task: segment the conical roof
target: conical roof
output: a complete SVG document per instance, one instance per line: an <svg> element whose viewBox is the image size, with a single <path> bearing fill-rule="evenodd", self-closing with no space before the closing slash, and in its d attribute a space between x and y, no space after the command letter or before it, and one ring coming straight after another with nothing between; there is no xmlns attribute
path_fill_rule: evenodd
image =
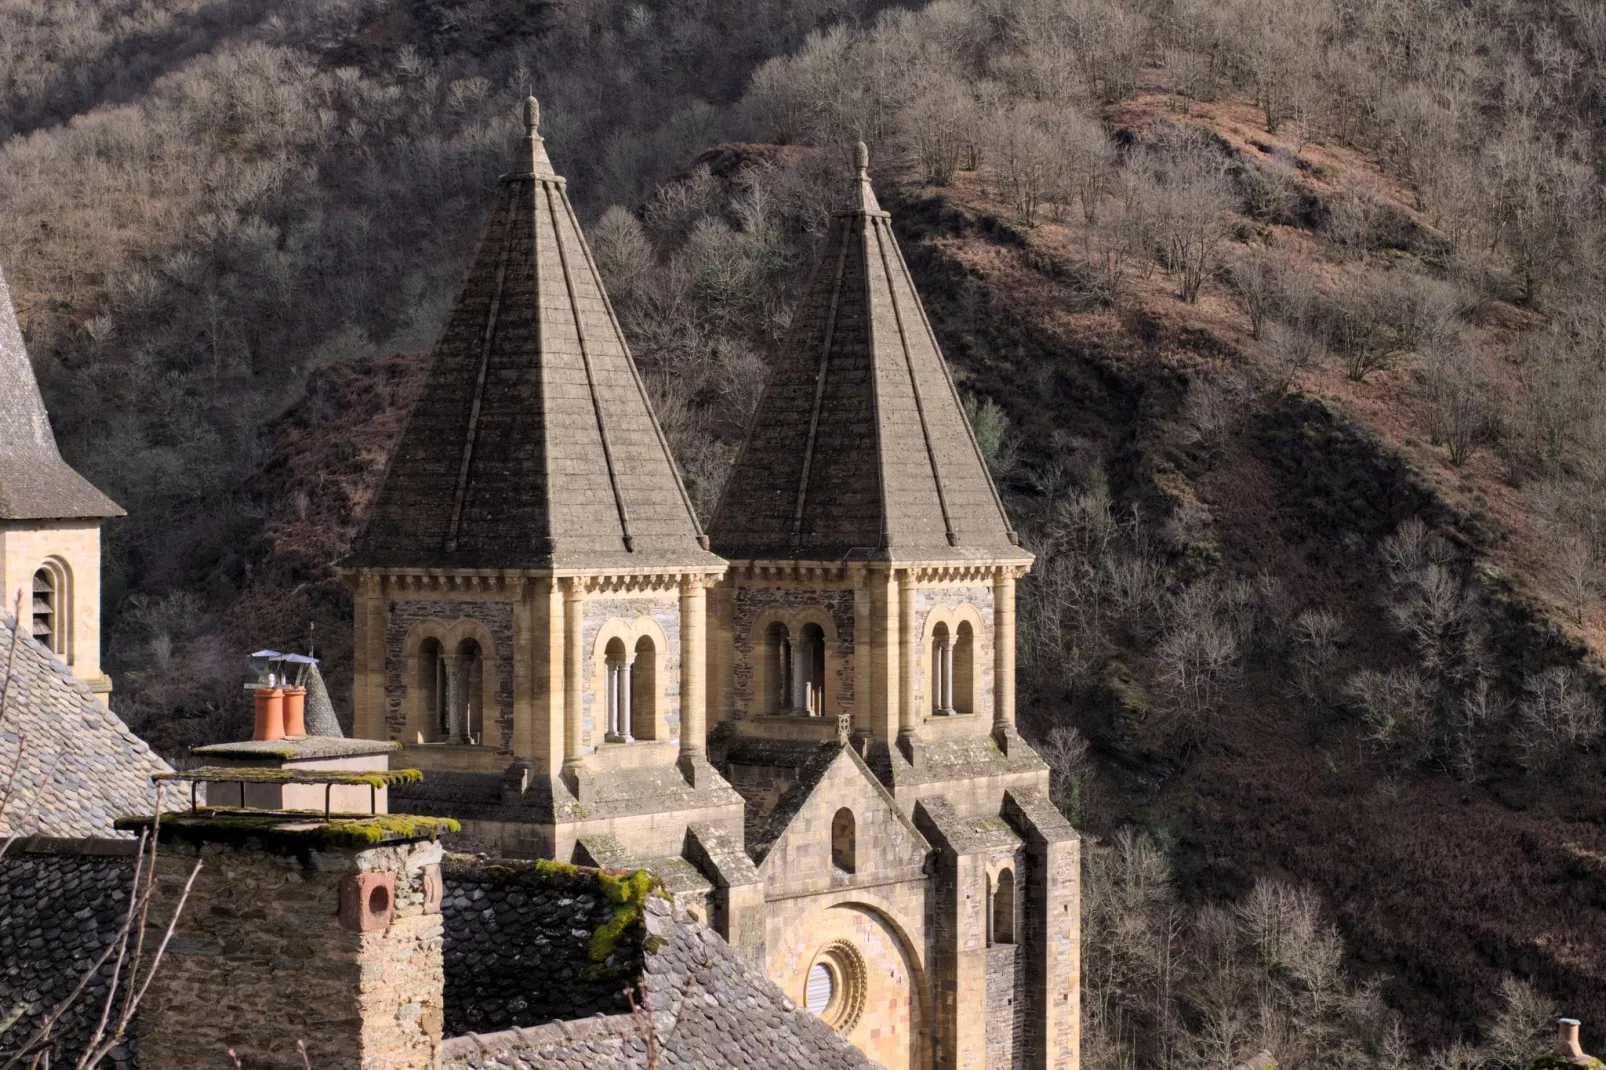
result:
<svg viewBox="0 0 1606 1070"><path fill-rule="evenodd" d="M103 518L124 515L124 511L74 470L61 458L24 343L4 273L0 268L0 520Z"/></svg>
<svg viewBox="0 0 1606 1070"><path fill-rule="evenodd" d="M714 567L720 563L710 553L611 307L561 178L554 173L538 131L538 107L533 97L526 104L526 137L516 172L503 176L460 295L433 355L427 379L385 475L364 531L344 565L351 567L564 568Z"/></svg>
<svg viewBox="0 0 1606 1070"><path fill-rule="evenodd" d="M1030 560L1019 547L891 228L890 214L880 209L869 180L866 154L861 143L855 203L837 215L755 416L749 436L709 528L714 551L733 559L961 561L983 559Z"/></svg>

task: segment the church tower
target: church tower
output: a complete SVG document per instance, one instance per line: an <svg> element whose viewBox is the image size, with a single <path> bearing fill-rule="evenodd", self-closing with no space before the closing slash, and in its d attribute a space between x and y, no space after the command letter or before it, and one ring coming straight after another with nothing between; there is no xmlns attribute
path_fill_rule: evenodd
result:
<svg viewBox="0 0 1606 1070"><path fill-rule="evenodd" d="M1015 726L1015 583L1033 562L1011 527L885 212L876 201L861 143L854 200L837 215L710 528L713 549L731 563L712 600L713 760L750 806L748 844L769 901L764 964L773 978L889 1068L1022 1066L1075 1070L1079 1045L1079 846L1076 834L1049 802L1047 765L1020 739Z"/></svg>
<svg viewBox="0 0 1606 1070"><path fill-rule="evenodd" d="M513 172L502 177L469 270L365 526L340 571L355 595L355 735L403 743L403 762L440 773L434 783L459 783L465 827L508 853L570 859L582 839L599 837L642 857L679 854L688 822L706 822L741 832L741 802L705 759L705 591L726 569L708 547L608 299L561 178L554 172L538 130L539 107L532 97L525 106L526 135Z"/></svg>
<svg viewBox="0 0 1606 1070"><path fill-rule="evenodd" d="M10 617L19 589L22 593L21 624L104 700L113 687L100 665L100 528L105 519L124 515L124 511L74 470L61 458L25 347L5 276L0 270L0 617Z"/></svg>
<svg viewBox="0 0 1606 1070"><path fill-rule="evenodd" d="M862 145L854 202L837 216L710 528L713 548L733 565L717 597L719 626L735 656L717 667L720 707L738 735L763 734L784 721L804 735L812 719L849 716L853 735L889 788L902 799L932 783L931 748L988 739L1002 759L1022 749L1014 728L1014 583L1033 561L1011 527L891 228L872 191ZM836 729L814 720L822 736Z"/></svg>

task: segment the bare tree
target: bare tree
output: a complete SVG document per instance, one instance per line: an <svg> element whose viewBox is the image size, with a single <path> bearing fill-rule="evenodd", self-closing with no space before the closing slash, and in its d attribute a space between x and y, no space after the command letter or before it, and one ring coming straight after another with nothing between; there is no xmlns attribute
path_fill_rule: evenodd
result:
<svg viewBox="0 0 1606 1070"><path fill-rule="evenodd" d="M1230 232L1230 213L1234 203L1223 155L1198 135L1179 131L1145 150L1125 169L1128 223L1153 239L1161 259L1178 279L1178 296L1188 303L1195 302L1204 282L1214 268L1220 246Z"/></svg>

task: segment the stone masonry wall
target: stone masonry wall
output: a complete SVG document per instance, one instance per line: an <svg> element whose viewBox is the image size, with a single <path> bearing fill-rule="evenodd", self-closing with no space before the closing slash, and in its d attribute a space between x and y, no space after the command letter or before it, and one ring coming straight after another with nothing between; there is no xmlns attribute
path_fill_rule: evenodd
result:
<svg viewBox="0 0 1606 1070"><path fill-rule="evenodd" d="M245 846L164 844L157 867L158 897L150 918L153 934L163 928L197 859L203 864L171 945L141 1008L141 1064L153 1070L209 1070L228 1065L225 1051L234 1047L247 1069L293 1070L303 1065L294 1047L304 1039L313 1064L323 1070L425 1070L441 1042L442 929L438 898L440 847L428 841L376 848L278 851L252 841ZM340 924L339 913L342 881L367 870L395 874L394 916L384 931L357 932Z"/></svg>
<svg viewBox="0 0 1606 1070"><path fill-rule="evenodd" d="M987 1070L1012 1070L1029 1066L1026 1056L1028 1045L1020 1045L1017 1053L1016 1038L1023 1036L1027 1025L1027 1001L1018 997L1024 990L1023 979L1026 961L1015 945L995 945L987 950L986 1045L987 1051L986 1062Z"/></svg>
<svg viewBox="0 0 1606 1070"><path fill-rule="evenodd" d="M593 934L615 916L615 905L605 897L597 871L557 864L502 861L494 863L451 858L444 869L446 1036L456 1036L629 1011L621 991L639 972L642 948L639 927L629 927L615 944L612 961L594 962L590 955Z"/></svg>
<svg viewBox="0 0 1606 1070"><path fill-rule="evenodd" d="M486 722L497 724L496 732L486 734L499 753L511 755L513 751L514 714L513 709L513 668L515 655L512 604L484 601L393 600L389 604L385 642L386 656L385 677L386 721L389 738L408 742L404 700L407 692L405 644L409 632L420 621L433 618L449 624L464 617L479 622L489 630L495 644L496 670L494 680L487 676L482 682L487 709L495 715Z"/></svg>
<svg viewBox="0 0 1606 1070"><path fill-rule="evenodd" d="M828 615L836 630L836 647L828 652L827 672L833 677L834 691L841 709L827 709L827 714L852 713L854 708L854 652L855 632L854 593L851 589L781 588L754 588L740 587L734 593L733 629L735 653L733 667L735 703L739 716L755 716L761 713L761 696L755 694L756 657L762 656L763 635L753 635L754 621L771 607L779 606L791 611L817 606Z"/></svg>

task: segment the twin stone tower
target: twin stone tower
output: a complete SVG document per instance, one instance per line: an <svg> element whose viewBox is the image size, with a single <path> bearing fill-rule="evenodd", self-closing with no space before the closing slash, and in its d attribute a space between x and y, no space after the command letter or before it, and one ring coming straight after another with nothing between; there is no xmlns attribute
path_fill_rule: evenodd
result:
<svg viewBox="0 0 1606 1070"><path fill-rule="evenodd" d="M469 271L362 533L340 570L355 594L355 735L402 743L404 763L429 771L422 786L392 791L392 809L449 814L490 851L612 867L644 866L796 1000L888 1068L1076 1068L1079 1048L1079 847L1076 833L1048 801L1049 770L1014 730L1015 583L1033 561L1012 530L889 223L873 192L861 146L854 198L837 214L709 530L694 512L566 192L546 153L532 98L515 169L501 179Z"/></svg>

